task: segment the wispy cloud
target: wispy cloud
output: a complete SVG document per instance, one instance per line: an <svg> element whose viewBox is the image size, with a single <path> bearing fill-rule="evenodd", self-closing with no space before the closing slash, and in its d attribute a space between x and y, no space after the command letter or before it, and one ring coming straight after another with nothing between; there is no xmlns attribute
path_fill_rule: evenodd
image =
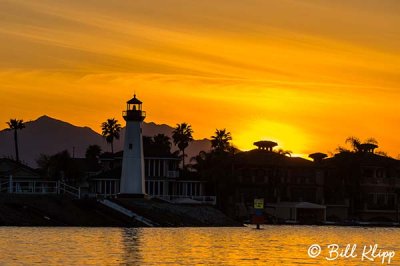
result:
<svg viewBox="0 0 400 266"><path fill-rule="evenodd" d="M400 130L395 125L397 120L400 80L400 7L399 1L361 1L357 0L339 1L316 0L251 1L213 0L195 1L171 0L137 1L89 1L61 0L56 2L48 0L32 1L0 1L0 93L8 103L7 109L0 111L0 120L7 120L12 113L29 119L45 113L97 128L102 119L119 114L125 100L136 89L145 100L150 120L174 124L182 120L192 122L198 137L208 137L216 127L226 127L231 130L239 147L249 148L254 138L274 137L287 144L297 153L334 146L349 134L362 133L382 140L394 155L400 148L400 143L392 138L390 133Z"/></svg>

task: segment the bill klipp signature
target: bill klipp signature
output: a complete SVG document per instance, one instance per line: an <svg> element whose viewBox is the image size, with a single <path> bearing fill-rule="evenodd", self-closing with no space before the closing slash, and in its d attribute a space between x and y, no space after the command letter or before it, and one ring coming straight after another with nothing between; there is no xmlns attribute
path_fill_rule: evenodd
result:
<svg viewBox="0 0 400 266"><path fill-rule="evenodd" d="M379 261L383 264L391 264L392 260L395 255L395 250L386 250L379 248L379 244L369 245L365 245L358 247L358 244L348 244L344 246L341 246L337 244L328 244L324 250L319 244L314 244L308 247L308 256L312 258L316 258L320 256L323 251L324 258L328 261L334 261L340 259L358 259L362 261L369 262Z"/></svg>

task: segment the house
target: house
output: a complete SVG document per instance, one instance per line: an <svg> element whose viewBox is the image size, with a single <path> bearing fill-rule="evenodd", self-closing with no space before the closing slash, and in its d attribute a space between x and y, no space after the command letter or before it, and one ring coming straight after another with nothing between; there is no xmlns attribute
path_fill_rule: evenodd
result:
<svg viewBox="0 0 400 266"><path fill-rule="evenodd" d="M0 192L5 193L45 193L49 192L52 193L56 193L56 186L55 182L51 182L44 180L41 176L38 171L20 162L7 158L0 158Z"/></svg>
<svg viewBox="0 0 400 266"><path fill-rule="evenodd" d="M204 202L210 202L215 203L215 197L209 196L205 196L205 182L198 180L189 180L181 177L180 172L178 168L180 159L175 156L169 155L158 156L145 154L144 162L145 164L145 184L146 194L171 201L176 201L183 198L189 198ZM122 167L123 152L121 151L114 154L106 153L100 156L100 163L102 170L100 173L89 178L89 193L101 196L113 196L119 193L120 189L120 182Z"/></svg>
<svg viewBox="0 0 400 266"><path fill-rule="evenodd" d="M235 156L235 169L233 190L229 199L221 199L235 204L235 217L246 217L251 211L254 198L264 198L267 204L274 204L281 209L280 203L286 201L285 205L303 202L325 206L324 214L327 220L341 222L347 221L394 222L399 221L400 167L400 161L386 156L379 155L374 152L378 145L373 144L361 144L357 151L343 151L328 159L325 153L314 153L309 156L313 161L300 158L286 156L278 151L273 150L277 143L269 141L254 142L258 149L239 153ZM322 217L322 213L315 216Z"/></svg>
<svg viewBox="0 0 400 266"><path fill-rule="evenodd" d="M398 210L399 206L400 180L400 161L392 158L380 155L374 153L374 149L368 147L357 152L344 152L337 154L333 157L324 160L325 174L325 196L327 208L327 218L333 220L350 220L375 221L390 221L394 222L399 220Z"/></svg>
<svg viewBox="0 0 400 266"><path fill-rule="evenodd" d="M323 176L311 161L302 158L292 157L273 151L272 147L277 144L265 141L255 143L258 147L258 149L240 153L235 156L234 175L235 182L230 201L235 203L235 217L244 217L249 214L254 198L264 198L266 203L295 202L301 202L305 201L317 204L324 204L324 181Z"/></svg>

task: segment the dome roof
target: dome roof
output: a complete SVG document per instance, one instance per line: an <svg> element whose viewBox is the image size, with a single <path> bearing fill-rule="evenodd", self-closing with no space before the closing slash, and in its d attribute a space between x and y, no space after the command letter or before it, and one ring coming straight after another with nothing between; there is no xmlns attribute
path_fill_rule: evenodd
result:
<svg viewBox="0 0 400 266"><path fill-rule="evenodd" d="M127 100L127 104L142 104L142 102L138 99L136 97L136 93L133 98L128 101Z"/></svg>

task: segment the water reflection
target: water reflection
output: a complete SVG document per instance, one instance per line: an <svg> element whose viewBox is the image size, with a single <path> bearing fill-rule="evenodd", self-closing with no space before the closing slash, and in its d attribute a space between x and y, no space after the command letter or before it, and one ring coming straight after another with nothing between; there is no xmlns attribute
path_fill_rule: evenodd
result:
<svg viewBox="0 0 400 266"><path fill-rule="evenodd" d="M143 259L141 255L140 249L141 243L140 238L141 240L141 229L133 228L125 228L120 230L122 230L122 235L123 257L123 262L141 262Z"/></svg>
<svg viewBox="0 0 400 266"><path fill-rule="evenodd" d="M308 257L307 250L310 245L316 243L323 247L329 244L334 243L344 246L349 243L355 243L361 246L367 244L379 244L381 248L397 250L400 246L400 233L398 229L392 228L366 228L332 227L267 226L261 231L248 228L145 228L141 229L129 228L28 228L6 227L0 228L0 265L30 265L34 264L55 265L201 265L300 265L308 264L317 265L371 265L371 262L362 262L358 259L343 259L332 262L326 261L323 257L328 254L323 250L320 257L313 259ZM399 265L397 255L390 265ZM376 260L374 264L381 265L380 261Z"/></svg>

